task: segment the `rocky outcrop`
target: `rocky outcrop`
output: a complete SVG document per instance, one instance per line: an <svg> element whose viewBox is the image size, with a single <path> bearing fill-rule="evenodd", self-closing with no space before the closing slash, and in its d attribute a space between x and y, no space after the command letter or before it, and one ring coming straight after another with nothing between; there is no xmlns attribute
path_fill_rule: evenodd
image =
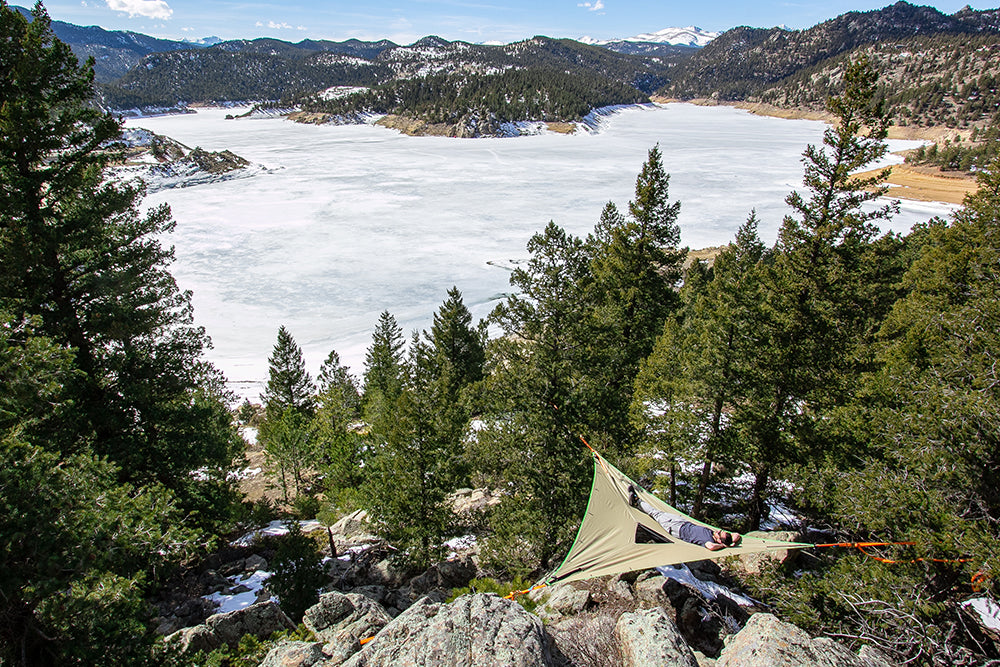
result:
<svg viewBox="0 0 1000 667"><path fill-rule="evenodd" d="M326 658L319 643L295 641L279 643L271 650L258 667L310 667L323 664Z"/></svg>
<svg viewBox="0 0 1000 667"><path fill-rule="evenodd" d="M294 629L295 625L282 611L275 602L271 601L252 605L236 611L211 616L201 625L185 628L166 637L166 641L179 647L182 652L210 651L225 645L235 647L246 634L265 639L278 630Z"/></svg>
<svg viewBox="0 0 1000 667"><path fill-rule="evenodd" d="M793 563L800 554L800 550L788 550L782 549L743 555L733 559L731 565L735 570L744 574L758 574L765 568L771 565L781 566ZM755 537L790 542L798 542L803 540L801 533L789 531L754 531L746 534L750 537Z"/></svg>
<svg viewBox="0 0 1000 667"><path fill-rule="evenodd" d="M424 666L451 665L457 667L531 667L551 664L541 621L516 603L491 594L464 595L450 604L436 603L421 599L387 625L364 648L345 663L345 667L406 666Z"/></svg>
<svg viewBox="0 0 1000 667"><path fill-rule="evenodd" d="M779 620L771 614L761 613L752 616L743 629L737 634L729 637L715 667L889 667L890 663L868 650L864 658L828 638L813 638L796 626Z"/></svg>
<svg viewBox="0 0 1000 667"><path fill-rule="evenodd" d="M361 640L374 636L392 620L383 607L371 599L360 594L331 592L321 596L318 603L306 611L302 622L324 643L323 652L338 664L359 650Z"/></svg>
<svg viewBox="0 0 1000 667"><path fill-rule="evenodd" d="M537 599L543 602L535 609L535 613L544 620L554 620L564 616L576 615L583 611L590 601L590 593L585 589L579 589L569 584L559 584L545 589L539 589Z"/></svg>
<svg viewBox="0 0 1000 667"><path fill-rule="evenodd" d="M129 128L122 135L124 163L114 167L113 172L121 181L139 177L145 182L150 193L170 188L183 187L252 176L264 172L264 168L253 164L228 150L218 152L206 151L200 148L191 149L177 141L141 128Z"/></svg>
<svg viewBox="0 0 1000 667"><path fill-rule="evenodd" d="M651 609L642 611L622 614L615 627L615 633L621 650L623 667L644 667L648 665L672 665L678 667L697 667L697 662L691 649L685 642L676 625L662 609Z"/></svg>

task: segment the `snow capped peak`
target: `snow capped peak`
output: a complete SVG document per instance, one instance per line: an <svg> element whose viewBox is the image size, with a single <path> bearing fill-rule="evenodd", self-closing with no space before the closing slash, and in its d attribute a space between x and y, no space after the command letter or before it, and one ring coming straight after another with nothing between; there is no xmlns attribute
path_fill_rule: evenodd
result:
<svg viewBox="0 0 1000 667"><path fill-rule="evenodd" d="M664 29L651 33L646 33L620 39L606 40L597 40L588 36L581 37L577 41L587 44L598 46L620 41L653 43L699 47L704 47L721 33L705 31L697 27L690 26L681 28L673 27Z"/></svg>

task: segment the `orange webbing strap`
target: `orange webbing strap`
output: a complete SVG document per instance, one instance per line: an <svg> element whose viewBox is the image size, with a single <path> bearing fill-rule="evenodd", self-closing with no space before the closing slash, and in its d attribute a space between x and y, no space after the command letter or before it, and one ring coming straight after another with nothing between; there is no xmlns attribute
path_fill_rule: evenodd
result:
<svg viewBox="0 0 1000 667"><path fill-rule="evenodd" d="M374 636L369 636L371 637L364 638L359 641L360 645L363 646L370 642L371 641L376 637Z"/></svg>
<svg viewBox="0 0 1000 667"><path fill-rule="evenodd" d="M518 596L522 595L527 594L535 590L543 588L549 586L545 582L534 586L528 589L517 591L513 591L504 597L504 599L515 600Z"/></svg>
<svg viewBox="0 0 1000 667"><path fill-rule="evenodd" d="M847 542L812 545L818 547L840 547L857 548L863 551L863 547L902 545L912 546L917 543L911 541L909 542Z"/></svg>
<svg viewBox="0 0 1000 667"><path fill-rule="evenodd" d="M912 546L917 543L910 541L908 542L854 542L823 544L813 545L816 547L843 547L856 548L867 556L880 562L893 564L900 563L932 562L949 563L959 563L972 562L970 558L951 559L931 558L918 558L906 560L894 560L881 557L867 552L864 548L867 547L900 545Z"/></svg>

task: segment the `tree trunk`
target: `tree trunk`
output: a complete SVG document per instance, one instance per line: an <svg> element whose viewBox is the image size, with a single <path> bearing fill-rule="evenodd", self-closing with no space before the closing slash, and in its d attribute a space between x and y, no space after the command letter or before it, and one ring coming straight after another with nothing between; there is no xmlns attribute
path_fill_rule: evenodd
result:
<svg viewBox="0 0 1000 667"><path fill-rule="evenodd" d="M672 462L670 472L670 504L672 507L676 507L676 462Z"/></svg>
<svg viewBox="0 0 1000 667"><path fill-rule="evenodd" d="M699 484L696 496L694 500L692 511L692 516L697 519L701 519L703 502L707 487L710 477L713 463L711 458L706 458L700 478Z"/></svg>
<svg viewBox="0 0 1000 667"><path fill-rule="evenodd" d="M757 472L750 502L746 530L749 531L757 530L769 511L765 495L769 479L769 465L763 465Z"/></svg>

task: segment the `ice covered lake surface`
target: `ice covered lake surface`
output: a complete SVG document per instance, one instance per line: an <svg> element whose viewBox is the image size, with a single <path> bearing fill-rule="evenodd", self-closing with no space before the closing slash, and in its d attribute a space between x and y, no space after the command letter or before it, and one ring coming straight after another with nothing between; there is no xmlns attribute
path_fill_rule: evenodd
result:
<svg viewBox="0 0 1000 667"><path fill-rule="evenodd" d="M178 228L166 241L175 246L177 260L172 270L182 288L193 290L196 321L207 329L215 347L207 353L241 395L256 400L267 377L267 363L279 325L285 325L301 346L313 376L332 348L360 376L373 328L383 310L393 313L408 338L411 331L426 329L450 287L457 286L475 317L485 317L509 287L509 267L526 257L525 243L551 220L578 236L591 231L608 200L625 210L648 150L658 142L670 180L670 200L681 202L680 223L683 244L698 249L728 243L753 208L757 211L763 241L772 244L787 208L783 198L802 183L801 155L807 144L822 142L823 123L760 117L732 108L674 105L627 108L605 119L599 133L468 140L407 136L376 126L312 126L276 119L224 120L234 110L206 109L192 115L134 119L127 122L208 150L228 149L271 170L251 178L160 192L147 198L146 205L169 202ZM953 211L946 205L904 202L890 229L904 233L914 224ZM892 150L916 146L917 142L889 142Z"/></svg>

